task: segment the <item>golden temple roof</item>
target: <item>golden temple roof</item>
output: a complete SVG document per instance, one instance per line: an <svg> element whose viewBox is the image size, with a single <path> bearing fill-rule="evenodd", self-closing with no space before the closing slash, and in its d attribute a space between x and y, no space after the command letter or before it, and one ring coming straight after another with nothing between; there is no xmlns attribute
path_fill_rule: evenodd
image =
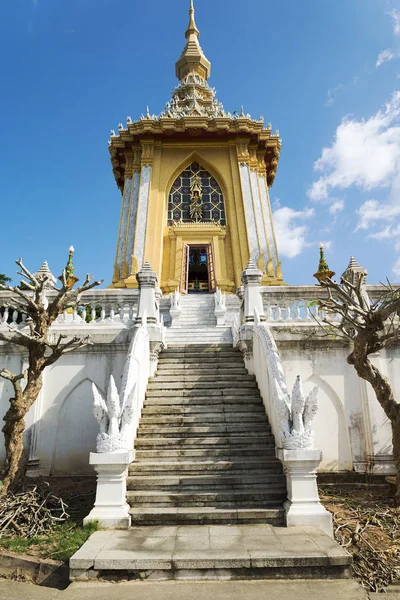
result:
<svg viewBox="0 0 400 600"><path fill-rule="evenodd" d="M202 141L215 138L229 138L237 143L244 141L249 145L253 167L257 166L257 160L262 158L265 163L268 187L273 184L277 170L282 142L278 131L273 132L270 122L266 127L262 117L254 119L242 109L233 113L227 112L217 98L215 89L210 86L207 80L210 76L211 66L199 44L199 31L195 22L193 0L190 0L189 23L185 34L187 42L181 56L176 64L176 72L179 82L172 92L172 96L160 114L150 114L149 108L136 122L128 116L126 126L120 122L117 133L112 129L109 149L115 178L118 186L123 189L126 171L132 168L132 164L136 165L136 158L132 161L131 156L136 157L141 144L147 139L154 141L165 137L183 140L192 137L200 137ZM248 160L245 149L243 159Z"/></svg>

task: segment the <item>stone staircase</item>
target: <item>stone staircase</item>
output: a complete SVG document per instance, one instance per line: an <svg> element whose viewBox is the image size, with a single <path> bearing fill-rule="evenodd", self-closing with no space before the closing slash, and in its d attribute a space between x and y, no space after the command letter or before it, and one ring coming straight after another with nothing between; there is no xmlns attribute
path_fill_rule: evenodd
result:
<svg viewBox="0 0 400 600"><path fill-rule="evenodd" d="M149 383L135 446L136 459L129 469L127 500L131 506L132 525L267 523L277 525L283 525L283 503L286 498L286 486L281 464L275 457L275 444L255 378L247 374L240 351L228 346L195 346L174 346L162 352L156 375Z"/></svg>
<svg viewBox="0 0 400 600"><path fill-rule="evenodd" d="M129 468L127 483L127 500L131 507L132 527L126 531L96 531L70 560L70 580L92 581L96 578L106 579L179 580L344 578L350 576L351 557L322 531L313 527L283 527L283 503L286 498L286 484L281 464L275 457L275 444L255 378L247 374L240 351L233 348L230 329L215 327L213 296L193 295L183 299L182 327L168 329L168 349L161 353L156 375L150 380L135 443L136 458Z"/></svg>
<svg viewBox="0 0 400 600"><path fill-rule="evenodd" d="M168 345L181 345L197 343L210 344L232 344L232 334L230 326L222 327L216 327L215 308L215 294L210 294L194 293L181 296L181 303L182 311L180 317L180 326L167 328L166 339Z"/></svg>

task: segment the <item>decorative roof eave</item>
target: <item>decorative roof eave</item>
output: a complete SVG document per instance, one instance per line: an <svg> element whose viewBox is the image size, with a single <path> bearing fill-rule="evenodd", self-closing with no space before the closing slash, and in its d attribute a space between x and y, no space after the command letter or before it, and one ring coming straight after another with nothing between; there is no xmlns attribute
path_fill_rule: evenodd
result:
<svg viewBox="0 0 400 600"><path fill-rule="evenodd" d="M130 150L133 144L137 145L142 139L150 136L156 139L166 136L170 138L174 135L198 136L202 134L214 134L220 138L222 134L235 140L242 135L251 136L253 144L257 144L260 151L265 149L266 172L268 187L272 186L277 172L282 143L278 132L272 134L270 127L264 128L263 122L245 118L216 117L211 119L200 116L196 117L183 117L178 119L167 117L162 117L155 119L150 117L136 122L129 122L126 129L119 130L118 134L111 137L109 148L113 170L117 185L123 190L126 160L125 152Z"/></svg>
<svg viewBox="0 0 400 600"><path fill-rule="evenodd" d="M166 133L181 133L196 128L207 130L211 133L222 129L232 134L242 133L257 134L259 139L275 145L280 142L279 134L271 134L271 129L265 128L262 120L258 121L245 117L241 118L221 117L210 118L205 116L184 116L180 118L168 117L160 117L156 119L151 117L128 123L127 129L120 129L117 134L113 135L110 140L110 147L122 147L120 142L131 141L135 136L150 135L162 135Z"/></svg>

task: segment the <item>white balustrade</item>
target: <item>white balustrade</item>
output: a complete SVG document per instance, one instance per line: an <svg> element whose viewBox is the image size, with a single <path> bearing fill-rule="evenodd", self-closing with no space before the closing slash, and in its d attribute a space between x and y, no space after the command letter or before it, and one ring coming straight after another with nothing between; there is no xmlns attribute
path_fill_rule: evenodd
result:
<svg viewBox="0 0 400 600"><path fill-rule="evenodd" d="M129 328L133 326L138 306L138 289L128 290L101 289L83 293L80 298L80 305L63 311L53 325L53 329L68 327L87 327L87 333L91 335L90 329L107 326ZM15 324L23 327L26 320L26 314L13 307L13 293L6 291L0 291L0 326ZM55 292L50 291L45 295L49 302L54 298Z"/></svg>

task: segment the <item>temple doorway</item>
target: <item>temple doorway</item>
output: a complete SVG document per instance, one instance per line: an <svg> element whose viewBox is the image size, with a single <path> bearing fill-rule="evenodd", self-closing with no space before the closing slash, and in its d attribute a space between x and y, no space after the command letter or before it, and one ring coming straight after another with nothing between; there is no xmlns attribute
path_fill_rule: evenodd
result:
<svg viewBox="0 0 400 600"><path fill-rule="evenodd" d="M214 258L211 244L201 245L192 245L184 244L183 251L181 287L181 293L210 293L214 292L216 287L214 267Z"/></svg>

